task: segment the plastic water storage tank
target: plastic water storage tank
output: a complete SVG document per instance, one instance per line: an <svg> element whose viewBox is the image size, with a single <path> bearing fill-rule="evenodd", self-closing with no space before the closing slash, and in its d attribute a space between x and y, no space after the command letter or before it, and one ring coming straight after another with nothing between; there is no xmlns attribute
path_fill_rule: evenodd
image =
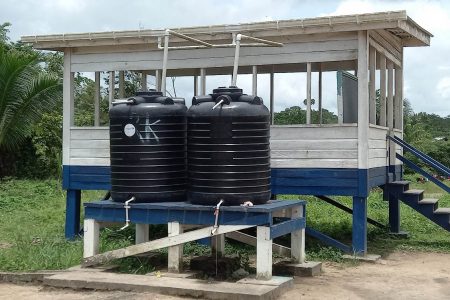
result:
<svg viewBox="0 0 450 300"><path fill-rule="evenodd" d="M187 113L188 123L188 200L195 204L214 205L224 199L223 205L238 205L250 200L254 204L266 203L270 198L270 113L260 97L243 94L242 89L232 86L215 88L212 95L194 97L190 108Z"/></svg>
<svg viewBox="0 0 450 300"><path fill-rule="evenodd" d="M135 97L128 98L127 102L114 105L110 110L110 145L111 167L111 197L113 201L123 202L135 196L134 202L148 202L185 201L186 191L186 107L183 102L176 101L153 90L149 92L138 92Z"/></svg>

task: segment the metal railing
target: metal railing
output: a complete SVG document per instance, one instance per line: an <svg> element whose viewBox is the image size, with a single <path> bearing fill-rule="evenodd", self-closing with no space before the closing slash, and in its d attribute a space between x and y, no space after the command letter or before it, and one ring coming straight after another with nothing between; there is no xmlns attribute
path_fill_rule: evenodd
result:
<svg viewBox="0 0 450 300"><path fill-rule="evenodd" d="M437 161L428 155L415 148L398 137L394 137L388 136L389 139L402 147L404 151L410 153L435 170L440 173L447 177L450 177L450 168ZM450 187L446 185L438 179L410 160L406 158L402 155L396 152L396 158L403 162L403 163L435 184L444 190L448 193L450 193Z"/></svg>

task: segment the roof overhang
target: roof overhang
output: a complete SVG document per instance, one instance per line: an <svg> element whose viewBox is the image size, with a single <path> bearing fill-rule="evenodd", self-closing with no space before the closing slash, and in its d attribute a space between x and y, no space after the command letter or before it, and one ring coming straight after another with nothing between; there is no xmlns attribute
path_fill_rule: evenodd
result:
<svg viewBox="0 0 450 300"><path fill-rule="evenodd" d="M386 30L401 39L403 46L429 46L432 35L408 17L406 11L391 11L376 13L335 16L301 19L285 20L249 23L232 25L220 25L178 28L171 28L172 30L213 43L217 41L230 40L231 34L240 33L262 38L271 37L282 42L284 36L341 32L355 32L361 30ZM141 30L62 34L27 36L21 38L22 42L31 44L37 49L62 51L64 48L102 46L149 44L157 44L159 38L164 35L165 30ZM171 43L183 42L180 38L171 38Z"/></svg>

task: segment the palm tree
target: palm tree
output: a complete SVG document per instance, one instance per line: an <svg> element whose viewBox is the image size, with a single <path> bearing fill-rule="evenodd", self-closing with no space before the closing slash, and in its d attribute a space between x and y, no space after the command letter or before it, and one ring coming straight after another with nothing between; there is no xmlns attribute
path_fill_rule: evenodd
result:
<svg viewBox="0 0 450 300"><path fill-rule="evenodd" d="M33 125L40 119L43 114L52 110L57 102L61 99L62 92L60 79L43 71L40 64L41 62L40 56L36 53L27 51L26 52L13 49L8 50L3 46L0 45L0 151L5 152L12 152L18 150L20 146L31 134L33 129Z"/></svg>

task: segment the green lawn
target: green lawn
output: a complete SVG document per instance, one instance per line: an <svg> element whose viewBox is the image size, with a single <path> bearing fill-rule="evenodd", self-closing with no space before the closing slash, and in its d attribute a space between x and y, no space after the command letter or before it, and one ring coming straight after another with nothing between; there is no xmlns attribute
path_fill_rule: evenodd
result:
<svg viewBox="0 0 450 300"><path fill-rule="evenodd" d="M15 271L49 269L63 269L80 263L82 255L82 239L71 241L64 240L65 195L58 180L37 181L33 180L8 180L0 182L0 271ZM369 225L369 251L373 253L386 254L397 249L450 252L450 234L406 206L402 204L402 229L410 233L410 239L398 239L390 237L384 230ZM307 224L340 240L350 243L351 237L351 216L342 212L334 207L312 197L299 197L307 200ZM112 229L101 230L101 251L122 247L133 243L133 227L123 231ZM368 201L368 215L382 223L387 223L387 203L382 200L381 190L373 190ZM320 245L316 240L307 239L307 248L309 259L332 260L340 260L340 251ZM428 196L441 198L440 205L450 207L450 195L442 195L440 190L430 183L420 184L414 183L412 187L426 189ZM123 270L134 270L142 268L142 263L134 258L121 262ZM185 247L187 253L195 254L208 253L208 248L188 243ZM99 200L105 192L99 191L83 192L83 200ZM247 247L241 247L231 243L226 249L228 253L245 252L253 252ZM158 237L166 234L164 227L154 225L153 230ZM335 197L341 202L351 207L351 199L347 197ZM286 199L299 198L292 196L282 196ZM145 270L140 271L146 271L152 267L147 265Z"/></svg>

